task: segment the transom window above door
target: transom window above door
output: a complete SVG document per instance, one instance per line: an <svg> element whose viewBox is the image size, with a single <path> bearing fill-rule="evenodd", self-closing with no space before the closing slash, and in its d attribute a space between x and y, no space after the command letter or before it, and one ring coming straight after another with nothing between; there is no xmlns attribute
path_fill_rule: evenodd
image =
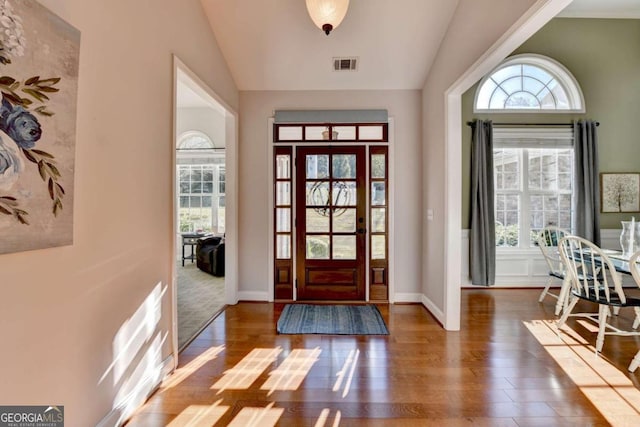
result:
<svg viewBox="0 0 640 427"><path fill-rule="evenodd" d="M474 113L490 112L494 113L523 112L584 112L584 104L582 92L575 78L563 65L552 59L544 56L531 54L524 54L511 57L506 60L484 78L479 85L474 103Z"/></svg>

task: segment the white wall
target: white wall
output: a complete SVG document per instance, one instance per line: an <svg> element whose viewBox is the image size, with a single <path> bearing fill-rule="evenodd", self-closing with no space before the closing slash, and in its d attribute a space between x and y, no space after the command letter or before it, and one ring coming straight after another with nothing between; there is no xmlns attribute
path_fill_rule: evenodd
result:
<svg viewBox="0 0 640 427"><path fill-rule="evenodd" d="M125 0L48 0L41 2L81 31L76 160L74 245L66 247L4 255L0 255L0 335L4 347L0 355L0 402L20 404L64 404L69 427L96 425L123 396L123 392L144 383L134 370L138 366L154 367L170 355L171 329L170 280L172 225L172 148L173 71L172 53L176 54L233 108L238 108L238 93L198 0L141 2ZM139 309L145 298L150 304Z"/></svg>
<svg viewBox="0 0 640 427"><path fill-rule="evenodd" d="M217 110L212 108L179 108L177 114L177 120L176 124L177 130L177 135L179 136L188 131L200 131L209 136L214 144L215 148L224 148L225 144L225 118L223 114Z"/></svg>
<svg viewBox="0 0 640 427"><path fill-rule="evenodd" d="M239 231L239 246L241 250L239 257L239 285L240 297L267 295L269 276L269 217L264 207L269 206L268 192L272 179L268 174L268 155L271 145L268 138L268 121L276 109L387 109L395 121L394 154L395 181L394 185L396 209L392 237L395 241L395 291L404 299L419 296L421 271L420 256L420 207L422 202L421 175L421 122L420 91L241 91L240 96L240 109Z"/></svg>

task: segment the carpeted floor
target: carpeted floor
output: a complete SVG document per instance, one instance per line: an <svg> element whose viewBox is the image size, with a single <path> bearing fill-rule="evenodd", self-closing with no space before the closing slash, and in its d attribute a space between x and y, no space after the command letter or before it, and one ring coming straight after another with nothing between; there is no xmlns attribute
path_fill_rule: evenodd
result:
<svg viewBox="0 0 640 427"><path fill-rule="evenodd" d="M208 322L224 305L225 288L224 277L216 277L198 269L195 264L187 262L184 267L178 262L177 269L177 279L178 299L177 303L178 319L178 339L179 349L183 348Z"/></svg>

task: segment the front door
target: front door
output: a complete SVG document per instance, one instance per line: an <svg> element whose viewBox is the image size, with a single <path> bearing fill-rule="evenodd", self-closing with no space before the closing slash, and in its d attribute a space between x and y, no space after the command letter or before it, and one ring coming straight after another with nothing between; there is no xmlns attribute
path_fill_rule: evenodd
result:
<svg viewBox="0 0 640 427"><path fill-rule="evenodd" d="M365 189L365 146L346 147L326 146L322 147L298 147L296 153L297 164L296 173L296 255L297 299L302 300L365 300L365 287L366 198Z"/></svg>

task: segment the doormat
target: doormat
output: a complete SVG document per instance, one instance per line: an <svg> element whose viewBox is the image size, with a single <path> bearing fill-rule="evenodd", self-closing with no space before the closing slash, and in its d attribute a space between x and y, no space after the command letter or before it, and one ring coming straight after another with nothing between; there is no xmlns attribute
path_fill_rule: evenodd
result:
<svg viewBox="0 0 640 427"><path fill-rule="evenodd" d="M287 304L281 314L277 324L277 332L281 334L315 334L338 335L388 335L389 333L385 323L376 305L325 305L303 304Z"/></svg>

